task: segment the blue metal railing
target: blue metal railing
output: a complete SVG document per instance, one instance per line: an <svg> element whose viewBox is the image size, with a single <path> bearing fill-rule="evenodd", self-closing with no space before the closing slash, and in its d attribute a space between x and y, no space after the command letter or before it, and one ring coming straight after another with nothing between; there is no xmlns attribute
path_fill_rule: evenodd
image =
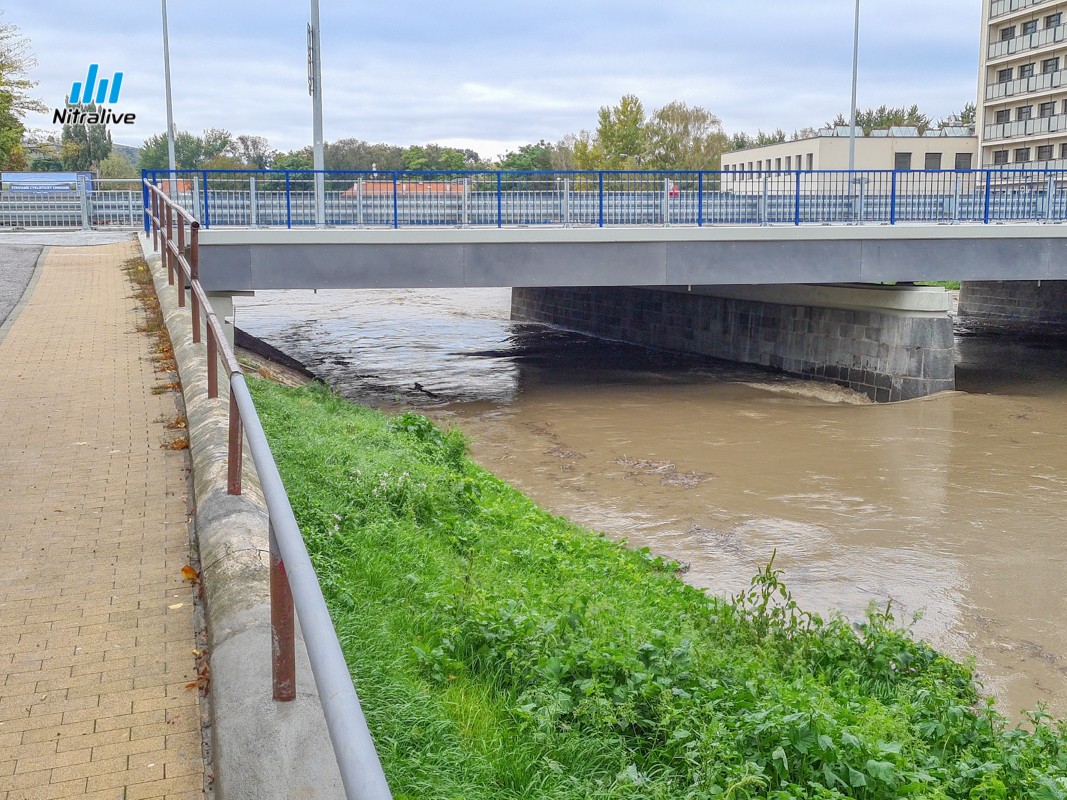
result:
<svg viewBox="0 0 1067 800"><path fill-rule="evenodd" d="M204 227L238 226L295 228L319 225L369 227L434 227L746 225L1051 222L1067 221L1067 170L986 169L959 171L505 171L324 171L325 218L316 219L314 170L208 170L144 171L144 179L196 213Z"/></svg>

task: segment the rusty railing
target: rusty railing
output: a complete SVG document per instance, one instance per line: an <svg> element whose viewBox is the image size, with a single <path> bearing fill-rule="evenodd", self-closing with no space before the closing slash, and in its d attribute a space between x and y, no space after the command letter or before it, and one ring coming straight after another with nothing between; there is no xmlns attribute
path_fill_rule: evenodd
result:
<svg viewBox="0 0 1067 800"><path fill-rule="evenodd" d="M294 608L300 619L305 644L348 800L390 800L391 795L314 570L235 353L199 279L199 222L157 185L145 180L145 216L151 230L154 250L159 252L171 286L176 287L178 307L190 306L193 344L206 343L208 397L218 398L220 360L229 386L227 489L230 494L242 494L243 449L246 441L262 486L269 516L270 582L273 699L286 703L296 696Z"/></svg>

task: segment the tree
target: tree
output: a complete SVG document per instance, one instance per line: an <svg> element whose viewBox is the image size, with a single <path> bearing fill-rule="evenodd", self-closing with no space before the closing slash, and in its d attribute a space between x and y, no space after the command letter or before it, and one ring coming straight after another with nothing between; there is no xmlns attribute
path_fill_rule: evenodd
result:
<svg viewBox="0 0 1067 800"><path fill-rule="evenodd" d="M112 143L111 135L105 123L92 123L73 122L64 124L62 130L60 155L64 168L71 171L81 171L95 168L111 153ZM96 110L95 104L90 104L86 110L91 113Z"/></svg>
<svg viewBox="0 0 1067 800"><path fill-rule="evenodd" d="M37 84L25 77L37 64L30 48L29 40L21 35L17 27L11 23L0 24L0 169L14 170L26 168L26 159L21 140L25 129L23 121L26 114L31 111L46 111L44 104L27 94Z"/></svg>
<svg viewBox="0 0 1067 800"><path fill-rule="evenodd" d="M871 108L857 111L856 126L862 128L864 135L870 135L871 131L878 129L885 129L891 127L916 127L920 134L925 133L932 125L930 118L922 113L914 103L911 107L890 107L883 105L877 108ZM850 123L849 115L840 114L831 122L824 127L848 127Z"/></svg>
<svg viewBox="0 0 1067 800"><path fill-rule="evenodd" d="M553 146L550 161L552 170L574 170L578 168L575 160L574 145L576 138L574 134L568 134Z"/></svg>
<svg viewBox="0 0 1067 800"><path fill-rule="evenodd" d="M684 102L674 101L654 111L646 126L647 153L644 164L653 169L717 169L722 152L726 149L729 141L717 116L698 106L690 108Z"/></svg>
<svg viewBox="0 0 1067 800"><path fill-rule="evenodd" d="M302 150L294 151L276 156L272 164L272 169L279 170L311 170L313 167L313 158L310 147Z"/></svg>
<svg viewBox="0 0 1067 800"><path fill-rule="evenodd" d="M232 134L228 131L221 129L207 129L199 136L186 131L178 132L174 144L176 168L180 170L218 168L240 168L245 165L237 160L237 151ZM168 145L166 133L152 135L144 141L138 166L143 170L165 170L169 168Z"/></svg>
<svg viewBox="0 0 1067 800"><path fill-rule="evenodd" d="M246 166L257 169L266 169L277 154L270 147L267 139L259 136L239 135L234 141L234 150L237 158Z"/></svg>
<svg viewBox="0 0 1067 800"><path fill-rule="evenodd" d="M29 167L32 172L59 172L63 171L63 165L61 160L53 156L37 156L31 161Z"/></svg>
<svg viewBox="0 0 1067 800"><path fill-rule="evenodd" d="M480 157L477 153L470 149L461 150L430 143L424 146L411 146L403 152L404 169L411 170L427 170L449 172L455 172L478 168L482 165Z"/></svg>
<svg viewBox="0 0 1067 800"><path fill-rule="evenodd" d="M975 103L967 103L960 111L947 117L939 123L939 128L952 127L967 127L974 126L976 122L976 107Z"/></svg>
<svg viewBox="0 0 1067 800"><path fill-rule="evenodd" d="M324 147L324 165L327 170L358 171L380 170L384 171L401 170L406 168L404 160L404 148L383 143L371 144L362 140L348 138L326 143ZM311 151L309 147L306 151L311 158Z"/></svg>
<svg viewBox="0 0 1067 800"><path fill-rule="evenodd" d="M116 152L112 151L108 156L99 163L98 168L99 177L104 178L134 178L138 177L138 173L132 162L124 156Z"/></svg>
<svg viewBox="0 0 1067 800"><path fill-rule="evenodd" d="M736 132L730 136L730 149L734 151L748 149L755 146L755 138L744 132Z"/></svg>
<svg viewBox="0 0 1067 800"><path fill-rule="evenodd" d="M233 135L225 129L210 128L205 130L200 138L201 150L201 162L208 162L221 156L235 156L235 149Z"/></svg>
<svg viewBox="0 0 1067 800"><path fill-rule="evenodd" d="M572 156L576 168L580 170L590 170L603 168L603 152L599 144L587 130L583 130L573 136L570 143Z"/></svg>
<svg viewBox="0 0 1067 800"><path fill-rule="evenodd" d="M604 106L599 109L597 129L595 139L598 150L601 169L616 169L633 168L639 165L646 151L647 137L643 104L636 95L624 95L617 106L611 107Z"/></svg>
<svg viewBox="0 0 1067 800"><path fill-rule="evenodd" d="M782 129L779 128L769 133L765 132L760 129L755 136L744 132L735 133L730 138L730 149L735 151L785 142L787 137ZM795 134L793 138L798 138Z"/></svg>
<svg viewBox="0 0 1067 800"><path fill-rule="evenodd" d="M508 152L500 161L498 166L502 170L535 171L545 171L554 169L553 160L556 148L542 139L537 144L528 144L521 146L517 152Z"/></svg>

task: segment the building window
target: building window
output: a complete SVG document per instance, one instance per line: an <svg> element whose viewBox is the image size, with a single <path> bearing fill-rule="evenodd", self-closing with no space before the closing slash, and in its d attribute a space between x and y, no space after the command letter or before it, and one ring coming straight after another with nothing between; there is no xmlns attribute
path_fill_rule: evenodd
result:
<svg viewBox="0 0 1067 800"><path fill-rule="evenodd" d="M970 170L972 167L972 153L968 152L957 153L955 157L955 170Z"/></svg>
<svg viewBox="0 0 1067 800"><path fill-rule="evenodd" d="M1020 67L1019 78L1028 78L1033 76L1035 72L1035 66L1034 62L1029 64L1023 65Z"/></svg>
<svg viewBox="0 0 1067 800"><path fill-rule="evenodd" d="M792 156L785 156L785 170L790 171L792 168Z"/></svg>
<svg viewBox="0 0 1067 800"><path fill-rule="evenodd" d="M894 169L897 171L907 171L911 169L911 162L912 154L909 152L905 153L895 153Z"/></svg>
<svg viewBox="0 0 1067 800"><path fill-rule="evenodd" d="M1052 14L1045 17L1044 24L1045 22L1045 28L1051 28L1059 26L1062 22L1062 13L1059 12Z"/></svg>
<svg viewBox="0 0 1067 800"><path fill-rule="evenodd" d="M748 171L753 171L753 162L748 162Z"/></svg>
<svg viewBox="0 0 1067 800"><path fill-rule="evenodd" d="M778 158L775 158L775 170L780 171L782 167L782 160L780 157L776 157Z"/></svg>
<svg viewBox="0 0 1067 800"><path fill-rule="evenodd" d="M1007 26L1001 29L1000 34L1000 41L1007 41L1015 37L1015 33L1016 29L1014 25L1010 26Z"/></svg>
<svg viewBox="0 0 1067 800"><path fill-rule="evenodd" d="M1003 83L1011 81L1013 77L1013 68L1009 67L997 71L997 83Z"/></svg>
<svg viewBox="0 0 1067 800"><path fill-rule="evenodd" d="M1008 150L998 150L993 152L993 163L997 165L1008 164Z"/></svg>
<svg viewBox="0 0 1067 800"><path fill-rule="evenodd" d="M1016 121L1025 121L1031 119L1033 107L1032 105L1019 106L1016 111Z"/></svg>
<svg viewBox="0 0 1067 800"><path fill-rule="evenodd" d="M1060 159L1067 159L1067 143L1060 144Z"/></svg>
<svg viewBox="0 0 1067 800"><path fill-rule="evenodd" d="M1026 163L1030 162L1030 150L1029 146L1024 148L1017 148L1014 152L1014 162L1019 163Z"/></svg>
<svg viewBox="0 0 1067 800"><path fill-rule="evenodd" d="M1056 105L1055 101L1048 101L1040 104L1039 109L1039 116L1043 118L1055 115L1055 111Z"/></svg>
<svg viewBox="0 0 1067 800"><path fill-rule="evenodd" d="M995 124L1004 124L1010 122L1010 109L1002 109L995 112Z"/></svg>
<svg viewBox="0 0 1067 800"><path fill-rule="evenodd" d="M1053 159L1053 145L1045 145L1043 146L1038 146L1036 153L1037 161L1048 161Z"/></svg>
<svg viewBox="0 0 1067 800"><path fill-rule="evenodd" d="M806 169L810 171L813 170L813 153L806 154Z"/></svg>
<svg viewBox="0 0 1067 800"><path fill-rule="evenodd" d="M930 171L941 170L942 153L925 153L925 170Z"/></svg>
<svg viewBox="0 0 1067 800"><path fill-rule="evenodd" d="M1027 35L1035 33L1037 30L1038 24L1038 20L1031 20L1029 21L1023 22L1021 30L1022 35Z"/></svg>
<svg viewBox="0 0 1067 800"><path fill-rule="evenodd" d="M1059 57L1053 57L1042 61L1042 73L1047 74L1055 72L1059 70L1060 61Z"/></svg>

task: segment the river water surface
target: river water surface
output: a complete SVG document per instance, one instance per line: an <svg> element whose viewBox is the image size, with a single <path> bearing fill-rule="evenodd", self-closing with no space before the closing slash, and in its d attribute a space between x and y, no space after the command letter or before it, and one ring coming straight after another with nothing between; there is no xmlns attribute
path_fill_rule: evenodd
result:
<svg viewBox="0 0 1067 800"><path fill-rule="evenodd" d="M755 369L606 342L541 326L509 322L510 289L428 291L265 292L238 300L237 324L306 363L313 372L356 401L387 407L416 407L467 432L475 459L553 512L689 565L685 580L723 596L739 592L774 553L796 598L809 609L861 617L871 602L884 606L891 598L898 620L915 621L914 633L958 658L974 655L981 681L1008 715L1045 701L1057 716L1067 716L1067 358L1067 337L957 331L957 393L881 406L836 387L794 381Z"/></svg>

